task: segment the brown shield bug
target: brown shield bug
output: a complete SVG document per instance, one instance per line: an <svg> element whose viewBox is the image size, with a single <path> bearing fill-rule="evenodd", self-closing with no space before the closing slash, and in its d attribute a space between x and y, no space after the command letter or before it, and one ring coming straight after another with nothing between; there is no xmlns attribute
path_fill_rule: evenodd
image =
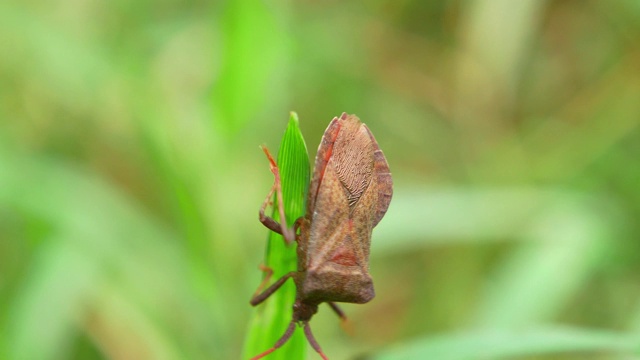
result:
<svg viewBox="0 0 640 360"><path fill-rule="evenodd" d="M305 217L298 218L292 229L286 227L278 167L267 149L263 148L269 160L275 179L274 184L259 212L260 220L267 228L282 235L287 243L297 242L297 271L289 272L263 291L254 296L249 303L254 306L260 304L281 287L286 280L293 278L297 289L292 319L284 334L273 347L253 358L259 359L278 349L291 337L297 323L303 325L305 335L314 350L327 359L310 331L309 320L317 312L319 303L326 302L344 321L347 317L335 302L365 303L371 300L375 295L368 262L372 230L384 216L392 197L392 179L387 162L372 133L356 116L344 114L332 120L323 136L317 152L312 180L308 191ZM281 223L265 215L265 211L275 191ZM269 280L267 275L263 284Z"/></svg>

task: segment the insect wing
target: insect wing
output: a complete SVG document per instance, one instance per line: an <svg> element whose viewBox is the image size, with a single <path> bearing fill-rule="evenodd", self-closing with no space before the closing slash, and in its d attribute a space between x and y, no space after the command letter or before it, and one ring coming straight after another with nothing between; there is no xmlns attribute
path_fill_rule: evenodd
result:
<svg viewBox="0 0 640 360"><path fill-rule="evenodd" d="M307 214L312 213L315 208L315 202L320 184L322 183L327 164L333 152L334 145L341 127L341 123L338 118L334 118L328 126L322 138L318 148L313 172L313 176L310 185L308 194L309 194L307 202ZM342 119L346 114L343 114L340 119Z"/></svg>
<svg viewBox="0 0 640 360"><path fill-rule="evenodd" d="M378 201L377 209L373 225L374 228L384 216L388 208L391 201L393 190L393 184L389 166L383 153L373 135L366 125L362 124L366 130L372 143L374 151L374 166L375 186L378 191L377 201Z"/></svg>
<svg viewBox="0 0 640 360"><path fill-rule="evenodd" d="M367 129L356 116L343 114L340 118L333 120L326 132L316 158L316 168L314 172L314 181L310 189L309 206L307 216L310 226L308 237L304 241L307 278L305 285L311 297L324 301L366 302L373 297L373 286L368 271L368 261L371 233L379 209L375 155L376 149Z"/></svg>

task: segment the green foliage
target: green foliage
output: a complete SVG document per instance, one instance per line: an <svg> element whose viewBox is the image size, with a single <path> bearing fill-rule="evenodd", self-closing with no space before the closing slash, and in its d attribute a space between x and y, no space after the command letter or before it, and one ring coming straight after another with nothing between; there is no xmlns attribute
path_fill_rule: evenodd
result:
<svg viewBox="0 0 640 360"><path fill-rule="evenodd" d="M296 114L292 112L278 152L278 166L280 171L285 214L287 226L291 227L296 219L304 215L305 209L306 194L309 182L310 172L309 160L305 143L299 128L299 122ZM280 289L269 297L255 312L249 331L245 349L245 358L259 354L272 347L284 333L291 320L293 303L295 299L295 286L292 280L288 280ZM282 236L270 231L266 248L265 265L273 269L272 280L277 280L288 272L297 270L296 244L286 245ZM304 359L306 343L302 330L297 330L285 345L270 355L268 359ZM274 197L273 217L276 221L280 221L277 209L278 203Z"/></svg>
<svg viewBox="0 0 640 360"><path fill-rule="evenodd" d="M443 337L433 337L417 340L411 343L401 345L372 357L377 360L406 359L470 360L481 359L506 359L537 355L571 353L578 354L591 354L595 353L608 354L609 358L623 358L628 354L638 350L638 337L619 333L581 329L561 328L547 328L522 331L503 332L489 331L464 334L454 334Z"/></svg>
<svg viewBox="0 0 640 360"><path fill-rule="evenodd" d="M291 318L292 282L254 310L248 303L261 275L256 266L263 261L275 268L274 279L294 266L294 251L272 234L264 255L264 230L256 216L272 178L256 144L275 142L288 109L295 108L303 114L305 135L314 149L331 118L345 111L357 114L373 131L393 170L395 192L388 213L373 232L370 263L377 297L367 305L345 305L356 335L345 337L332 313L323 306L313 320L314 333L331 360L367 355L398 359L417 354L441 359L466 357L488 347L486 358L548 359L629 359L638 357L640 322L640 131L640 73L637 48L640 38L640 7L637 0L566 2L476 0L358 2L216 1L212 2L55 0L48 2L0 0L0 359L236 359L260 353L273 345ZM279 152L289 222L301 214L308 159L294 120ZM298 331L288 345L266 359L300 357L307 346Z"/></svg>

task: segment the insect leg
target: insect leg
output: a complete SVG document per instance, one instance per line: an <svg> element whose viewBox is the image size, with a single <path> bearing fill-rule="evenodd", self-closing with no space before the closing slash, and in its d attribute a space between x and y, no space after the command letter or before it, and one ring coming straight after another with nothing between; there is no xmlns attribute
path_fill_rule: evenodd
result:
<svg viewBox="0 0 640 360"><path fill-rule="evenodd" d="M271 203L271 200L275 190L275 184L274 184L262 205L259 212L259 219L261 223L269 229L279 234L282 234L281 225L272 218L265 214L266 207Z"/></svg>
<svg viewBox="0 0 640 360"><path fill-rule="evenodd" d="M269 287L261 293L253 296L249 303L253 306L256 306L265 300L282 286L287 279L294 276L297 272L293 271L286 274L279 279Z"/></svg>
<svg viewBox="0 0 640 360"><path fill-rule="evenodd" d="M305 220L304 217L299 217L295 222L293 226L293 230L296 237L296 241L298 241L299 237L299 230Z"/></svg>
<svg viewBox="0 0 640 360"><path fill-rule="evenodd" d="M250 359L252 360L256 360L260 359L273 352L284 344L292 335L295 329L295 321L291 321L287 329L284 334L276 343L273 347L266 351Z"/></svg>
<svg viewBox="0 0 640 360"><path fill-rule="evenodd" d="M318 344L313 335L310 328L309 323L305 321L304 324L304 332L307 339L313 348L324 360L328 360L328 359L321 349L320 345Z"/></svg>
<svg viewBox="0 0 640 360"><path fill-rule="evenodd" d="M340 325L347 334L351 335L355 334L351 323L346 315L342 309L334 302L328 302L329 305L336 314L340 317L341 321Z"/></svg>
<svg viewBox="0 0 640 360"><path fill-rule="evenodd" d="M286 243L290 244L295 241L295 233L293 229L287 227L287 224L284 209L284 205L281 187L280 173L276 163L266 146L261 146L270 163L270 168L275 177L273 186L260 211L260 221L268 228L278 233L283 235ZM274 190L276 193L279 216L281 223L279 224L274 220L264 214L264 210L269 203ZM277 226L280 229L276 230Z"/></svg>
<svg viewBox="0 0 640 360"><path fill-rule="evenodd" d="M347 319L347 317L343 310L334 302L328 302L329 305L336 314L340 317L342 321L346 321Z"/></svg>
<svg viewBox="0 0 640 360"><path fill-rule="evenodd" d="M260 264L259 269L265 273L266 273L262 281L257 289L254 294L254 298L256 296L263 291L264 287L268 284L273 274L273 269L263 264Z"/></svg>

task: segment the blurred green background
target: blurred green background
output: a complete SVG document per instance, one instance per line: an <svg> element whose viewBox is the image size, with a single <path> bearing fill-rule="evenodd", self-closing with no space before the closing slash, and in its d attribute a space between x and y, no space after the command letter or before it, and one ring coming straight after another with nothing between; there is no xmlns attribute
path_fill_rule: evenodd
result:
<svg viewBox="0 0 640 360"><path fill-rule="evenodd" d="M394 176L395 192L389 211L372 236L371 269L378 296L369 304L343 306L354 323L354 336L345 335L331 310L323 305L312 322L316 337L331 359L375 358L384 359L632 359L640 355L640 7L637 0L597 1L485 0L469 1L189 1L5 0L0 3L0 359L239 359L253 310L247 302L260 281L267 231L258 221L258 209L273 180L259 144L277 149L291 109L298 112L311 158L330 119L344 111L357 114L372 130L385 153Z"/></svg>

